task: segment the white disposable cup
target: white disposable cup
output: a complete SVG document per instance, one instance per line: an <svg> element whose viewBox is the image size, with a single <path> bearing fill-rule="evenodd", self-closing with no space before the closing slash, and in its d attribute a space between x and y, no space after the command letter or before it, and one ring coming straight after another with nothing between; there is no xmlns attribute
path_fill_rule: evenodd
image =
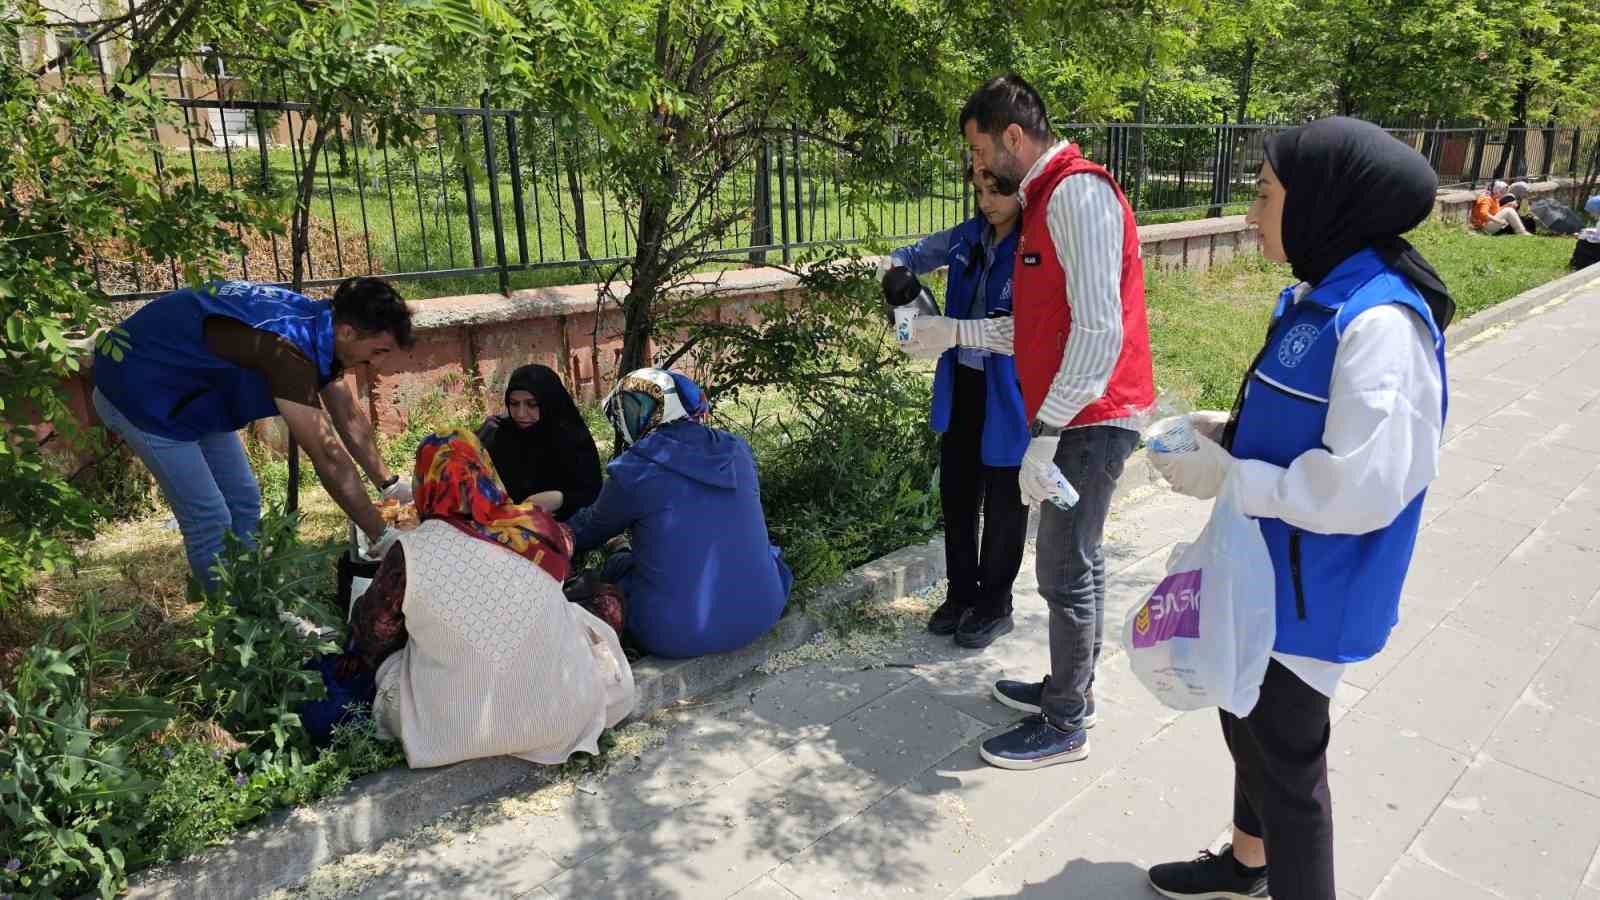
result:
<svg viewBox="0 0 1600 900"><path fill-rule="evenodd" d="M903 344L911 341L913 336L913 321L918 315L917 311L912 305L908 304L900 307L895 307L893 311L897 341Z"/></svg>

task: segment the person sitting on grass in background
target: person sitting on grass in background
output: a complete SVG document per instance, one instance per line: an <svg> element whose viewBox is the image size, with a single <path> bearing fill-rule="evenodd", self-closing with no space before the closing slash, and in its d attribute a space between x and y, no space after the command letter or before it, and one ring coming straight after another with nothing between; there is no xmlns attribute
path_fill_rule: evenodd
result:
<svg viewBox="0 0 1600 900"><path fill-rule="evenodd" d="M537 506L510 502L486 453L471 432L460 430L427 437L419 447L415 471L415 503L421 522L388 550L372 583L352 609L347 653L320 663L331 699L302 708L300 716L314 736L324 739L351 703L370 702L380 736L400 740L411 768L433 767L479 757L511 755L540 764L562 764L575 752L597 753L597 737L632 711L635 695L631 670L614 628L564 596L562 587L571 567L572 539L567 528Z"/></svg>
<svg viewBox="0 0 1600 900"><path fill-rule="evenodd" d="M938 352L930 424L941 435L939 477L949 588L946 600L930 617L927 630L938 635L953 635L957 645L980 649L1012 629L1012 588L1022 563L1029 510L1022 502L1017 473L1031 437L1012 351L1012 276L1021 205L1017 194L1001 194L992 173L977 173L969 166L966 177L973 183L979 214L962 224L896 250L879 261L880 279L901 265L920 275L948 266L944 317L920 317L913 325L918 329L953 327L958 331L957 345Z"/></svg>
<svg viewBox="0 0 1600 900"><path fill-rule="evenodd" d="M1525 181L1517 181L1508 185L1507 194L1511 198L1511 203L1502 198L1502 207L1510 206L1516 210L1528 234L1538 234L1539 222L1532 214L1530 206L1531 186Z"/></svg>
<svg viewBox="0 0 1600 900"><path fill-rule="evenodd" d="M506 413L487 418L476 434L489 454L513 503L531 502L552 513L558 521L565 521L576 511L591 504L598 495L603 478L595 441L559 375L547 366L532 363L516 369L509 378L505 392Z"/></svg>
<svg viewBox="0 0 1600 900"><path fill-rule="evenodd" d="M1502 198L1506 195L1509 186L1504 181L1496 180L1475 200L1470 219L1473 228L1489 235L1508 233L1524 235L1528 233L1516 210L1503 208Z"/></svg>
<svg viewBox="0 0 1600 900"><path fill-rule="evenodd" d="M744 439L704 424L710 410L701 389L684 374L646 367L621 378L604 405L624 450L608 465L608 477L595 502L569 519L579 554L596 549L631 531L631 548L614 551L601 570L603 580L619 584L626 598L626 632L648 653L673 659L738 649L767 632L782 614L793 578L778 549L769 543L753 453Z"/></svg>

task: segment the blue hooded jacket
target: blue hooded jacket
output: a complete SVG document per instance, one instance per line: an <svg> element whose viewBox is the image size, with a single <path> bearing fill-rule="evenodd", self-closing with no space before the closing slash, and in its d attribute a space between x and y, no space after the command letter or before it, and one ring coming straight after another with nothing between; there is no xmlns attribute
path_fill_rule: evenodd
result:
<svg viewBox="0 0 1600 900"><path fill-rule="evenodd" d="M596 502L570 519L579 553L591 550L631 528L634 566L624 579L626 628L649 653L673 659L738 649L768 631L784 611L792 576L768 537L752 450L741 437L682 419L654 429L608 465L609 476Z"/></svg>

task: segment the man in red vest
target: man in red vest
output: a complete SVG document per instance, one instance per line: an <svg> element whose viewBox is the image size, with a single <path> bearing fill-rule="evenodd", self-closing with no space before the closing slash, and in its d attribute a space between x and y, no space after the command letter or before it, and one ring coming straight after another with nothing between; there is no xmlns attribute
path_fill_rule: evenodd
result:
<svg viewBox="0 0 1600 900"><path fill-rule="evenodd" d="M1084 759L1090 753L1086 731L1095 724L1093 678L1104 629L1105 567L1102 544L1104 526L1118 478L1137 443L1140 418L1155 402L1139 237L1133 211L1108 171L1086 160L1074 144L1053 137L1042 98L1023 78L1013 74L993 79L977 90L961 112L960 124L976 166L1021 192L1023 208L1013 281L1014 354L1032 437L1018 475L1024 504L1078 498L1068 509L1054 502L1042 504L1037 543L1037 581L1049 608L1051 674L1039 682L998 681L992 690L998 702L1034 714L1009 731L984 742L980 755L993 766L1024 770Z"/></svg>

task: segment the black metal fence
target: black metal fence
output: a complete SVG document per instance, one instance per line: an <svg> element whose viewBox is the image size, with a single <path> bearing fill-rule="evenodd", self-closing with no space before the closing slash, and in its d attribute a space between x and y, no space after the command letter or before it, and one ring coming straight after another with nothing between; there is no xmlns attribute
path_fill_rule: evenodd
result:
<svg viewBox="0 0 1600 900"><path fill-rule="evenodd" d="M495 290L593 279L595 268L626 264L634 254L633 210L603 185L597 160L604 146L598 133L572 130L539 113L482 106L434 106L415 111L422 139L394 148L355 122L338 122L320 152L306 285L318 288L361 273L428 282L429 295ZM917 155L892 178L864 188L851 180L850 158L831 145L794 135L768 142L754 158L728 175L698 212L702 221L732 218L735 224L700 253L706 264L789 260L817 245L909 240L959 223L975 211L960 159L932 154ZM1252 199L1265 139L1288 123L1218 124L1069 124L1058 129L1111 170L1145 223L1236 213ZM203 92L177 74L171 102L182 112L182 129L163 134L155 165L164 186L185 178L241 190L284 204L291 199L308 150L303 139L306 105L288 100L226 100L229 92L219 71ZM1444 186L1474 187L1493 177L1580 177L1593 162L1600 131L1574 127L1515 129L1478 125L1450 127L1414 123L1389 129L1429 159ZM103 289L120 300L156 295L177 285L177 271L106 247L95 261ZM283 283L291 271L287 239L248 234L246 250L228 264L233 277Z"/></svg>

